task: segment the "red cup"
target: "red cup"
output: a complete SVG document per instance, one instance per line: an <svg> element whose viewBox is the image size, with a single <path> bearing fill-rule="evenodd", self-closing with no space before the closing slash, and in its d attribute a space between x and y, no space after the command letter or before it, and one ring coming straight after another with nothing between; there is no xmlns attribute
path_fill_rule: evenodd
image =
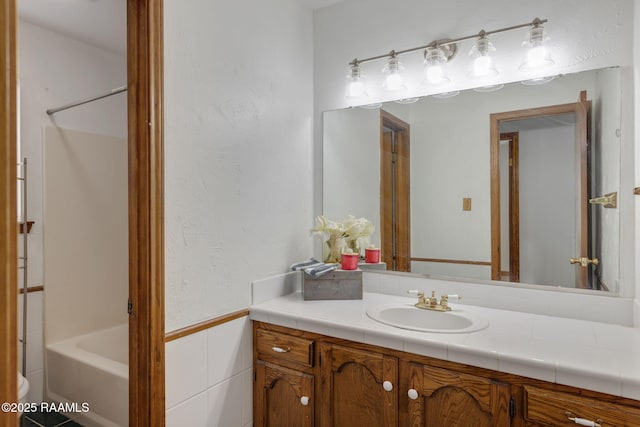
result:
<svg viewBox="0 0 640 427"><path fill-rule="evenodd" d="M344 270L355 270L359 267L358 266L359 255L354 253L342 253L341 258L341 268Z"/></svg>
<svg viewBox="0 0 640 427"><path fill-rule="evenodd" d="M380 249L378 248L366 248L365 251L365 262L368 263L379 263L380 261Z"/></svg>

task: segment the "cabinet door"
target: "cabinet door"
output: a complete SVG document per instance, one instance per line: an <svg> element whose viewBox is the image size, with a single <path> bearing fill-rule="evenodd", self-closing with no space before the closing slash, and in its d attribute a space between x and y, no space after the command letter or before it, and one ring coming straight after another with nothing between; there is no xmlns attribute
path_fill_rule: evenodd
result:
<svg viewBox="0 0 640 427"><path fill-rule="evenodd" d="M510 426L511 420L509 412L510 386L489 379L461 373L444 369L414 364L407 364L409 372L408 390L403 390L403 402L407 402L407 425L411 426L438 427L495 427Z"/></svg>
<svg viewBox="0 0 640 427"><path fill-rule="evenodd" d="M314 377L304 373L270 364L262 361L257 361L254 391L254 421L256 427L289 427L293 426L310 427L314 426L314 401L313 397Z"/></svg>
<svg viewBox="0 0 640 427"><path fill-rule="evenodd" d="M319 406L321 426L326 427L341 427L352 426L381 427L398 426L398 396L397 392L398 362L396 358L349 348L333 344L322 343L320 352L322 398Z"/></svg>

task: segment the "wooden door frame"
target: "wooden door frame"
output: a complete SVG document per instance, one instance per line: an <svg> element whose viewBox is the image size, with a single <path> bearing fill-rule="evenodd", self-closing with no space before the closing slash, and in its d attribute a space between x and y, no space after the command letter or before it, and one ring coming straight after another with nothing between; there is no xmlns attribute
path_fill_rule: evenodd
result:
<svg viewBox="0 0 640 427"><path fill-rule="evenodd" d="M0 127L2 134L0 142L0 237L0 290L0 348L4 349L0 353L0 402L17 402L18 345L18 278L17 269L18 263L17 184L17 91L16 0L5 0L0 7L0 28L2 40L0 44L0 59L2 63L2 77L0 83L0 93L4 104L0 111ZM17 414L0 411L0 426L15 426L17 422Z"/></svg>
<svg viewBox="0 0 640 427"><path fill-rule="evenodd" d="M528 109L497 113L491 113L490 118L490 176L491 184L490 188L491 206L491 280L500 280L500 185L499 152L500 132L499 127L501 122L511 121L573 113L578 114L584 108L583 103L590 105L590 101L586 101L586 91L582 91L578 102ZM580 150L579 157L582 164L580 166L581 176L583 179L586 173L587 157L587 144L577 144L576 150ZM581 186L580 195L582 206L588 206L588 190L585 186ZM581 221L584 236L587 222L581 214ZM589 133L585 137L588 143Z"/></svg>
<svg viewBox="0 0 640 427"><path fill-rule="evenodd" d="M519 225L520 223L519 218L520 214L519 205L519 132L506 132L500 134L500 141L509 141L509 243L509 281L514 282L519 282L520 258L520 250L519 246L520 240ZM504 272L500 272L502 277Z"/></svg>
<svg viewBox="0 0 640 427"><path fill-rule="evenodd" d="M385 225L384 214L387 201L385 197L385 179L384 174L385 170L384 128L389 128L395 131L398 137L396 166L400 173L396 178L396 192L398 199L396 205L396 217L400 216L403 218L391 226L395 227L396 245L396 271L411 272L410 216L410 125L397 117L381 109L380 114L380 169L381 173L380 186L380 209L381 247L384 247L384 242L392 238L388 232L389 224Z"/></svg>
<svg viewBox="0 0 640 427"><path fill-rule="evenodd" d="M129 296L132 307L129 325L129 426L160 426L165 424L165 370L164 279L164 177L163 88L164 84L163 65L163 0L127 0L128 118L129 154Z"/></svg>
<svg viewBox="0 0 640 427"><path fill-rule="evenodd" d="M134 426L165 425L164 332L164 222L163 111L163 0L127 0L127 51L129 186L129 292L132 309L129 326L129 425ZM16 53L17 21L16 0L5 0L0 8L0 58L3 64L0 91L4 105L0 117L3 135L0 143L0 235L14 237L0 240L0 276L2 281L0 295L0 347L9 350L0 352L0 401L15 403L17 396L17 284L16 155L17 143L16 102L17 74ZM0 426L15 426L15 414L0 412Z"/></svg>

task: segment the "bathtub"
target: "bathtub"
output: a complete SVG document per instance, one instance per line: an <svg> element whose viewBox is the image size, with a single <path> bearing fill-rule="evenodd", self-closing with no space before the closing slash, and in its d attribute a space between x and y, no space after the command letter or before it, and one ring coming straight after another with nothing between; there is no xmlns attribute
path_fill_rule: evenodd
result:
<svg viewBox="0 0 640 427"><path fill-rule="evenodd" d="M46 346L46 384L48 400L78 405L78 411L66 412L69 417L88 427L98 426L113 427L128 426L128 325L124 324L88 334L72 338ZM89 404L89 411L83 412L82 403Z"/></svg>

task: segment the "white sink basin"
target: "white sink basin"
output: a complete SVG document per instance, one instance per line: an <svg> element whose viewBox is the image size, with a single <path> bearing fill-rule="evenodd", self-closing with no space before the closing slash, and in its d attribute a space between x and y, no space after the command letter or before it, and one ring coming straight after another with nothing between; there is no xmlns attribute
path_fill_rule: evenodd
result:
<svg viewBox="0 0 640 427"><path fill-rule="evenodd" d="M367 310L367 315L374 320L387 325L403 329L426 332L439 333L468 333L478 331L488 327L489 323L485 320L478 316L461 309L455 308L447 312L441 312L417 308L411 304L396 304L392 305L384 305L371 308Z"/></svg>

